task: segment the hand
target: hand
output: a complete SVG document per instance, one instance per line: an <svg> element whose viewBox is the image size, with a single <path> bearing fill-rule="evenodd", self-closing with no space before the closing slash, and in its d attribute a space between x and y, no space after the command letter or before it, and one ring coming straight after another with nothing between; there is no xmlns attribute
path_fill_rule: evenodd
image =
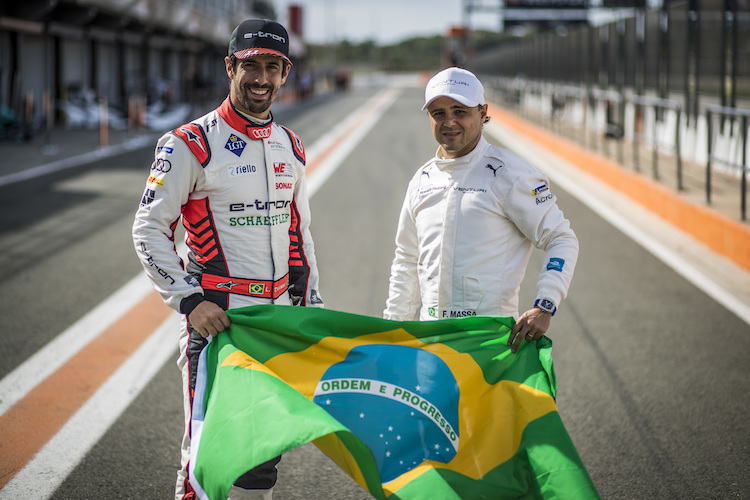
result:
<svg viewBox="0 0 750 500"><path fill-rule="evenodd" d="M515 353L524 338L529 342L539 339L545 334L549 327L552 317L551 313L543 311L538 308L532 308L521 315L521 316L511 330L507 345L511 347L511 351Z"/></svg>
<svg viewBox="0 0 750 500"><path fill-rule="evenodd" d="M188 315L188 320L193 327L202 337L206 338L210 336L214 336L229 327L231 323L226 313L222 308L210 301L203 301Z"/></svg>

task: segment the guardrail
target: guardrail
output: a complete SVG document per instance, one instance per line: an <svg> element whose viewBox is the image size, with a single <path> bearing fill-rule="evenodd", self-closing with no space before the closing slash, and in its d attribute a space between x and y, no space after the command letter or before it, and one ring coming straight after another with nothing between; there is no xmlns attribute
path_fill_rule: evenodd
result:
<svg viewBox="0 0 750 500"><path fill-rule="evenodd" d="M682 178L689 181L695 178L684 171L684 161L706 166L705 177L702 171L697 179L706 178L697 189L704 190L707 205L712 205L712 180L717 162L727 166L728 179L740 178L740 216L742 221L747 221L747 158L750 147L747 142L750 122L750 110L706 104L704 114L689 120L684 105L677 100L634 94L629 89L623 92L613 89L591 88L561 83L532 81L519 78L487 77L485 81L488 89L498 97L517 107L519 113L536 120L557 133L567 136L589 149L604 148L603 153L640 173L644 147L651 148L651 175L659 182L663 174L661 164L667 157L676 174L676 189L683 192L686 188ZM624 158L623 146L629 140L632 146L632 158ZM617 152L612 154L612 140L616 141Z"/></svg>
<svg viewBox="0 0 750 500"><path fill-rule="evenodd" d="M743 222L747 220L746 208L747 200L747 154L748 118L750 118L750 111L718 106L706 106L707 133L708 131L707 141L706 189L706 203L711 204L711 188L712 162L721 163L731 167L740 169L741 185L740 215ZM712 125L714 117L722 117L722 122L719 128L720 133L726 125L725 118L732 118L728 125L732 128L729 136L734 136L736 131L737 148L730 148L730 157L723 157L713 154L712 147L714 142ZM735 118L739 118L739 130L734 131L736 122ZM735 158L731 159L733 149L735 153ZM739 158L736 157L739 151Z"/></svg>
<svg viewBox="0 0 750 500"><path fill-rule="evenodd" d="M633 154L634 167L636 171L640 171L640 144L647 143L645 133L639 133L639 124L641 128L641 132L645 131L641 111L644 106L653 109L650 115L652 155L652 174L655 179L659 180L658 159L658 151L660 147L667 147L674 152L676 159L676 177L677 187L680 191L684 190L682 175L681 132L682 105L676 101L648 96L632 95L627 97L627 102L632 103L634 107L633 144L634 149ZM673 110L676 114L676 122L674 128L674 144L659 142L658 125L663 110Z"/></svg>
<svg viewBox="0 0 750 500"><path fill-rule="evenodd" d="M624 156L621 139L624 135L625 130L624 121L624 107L625 103L623 95L619 92L612 90L608 90L596 88L592 88L588 93L589 99L593 101L598 109L603 105L605 108L604 113L605 124L604 131L605 137L618 139L618 151L617 158L620 163L624 163ZM605 155L610 156L609 145L608 141L604 141Z"/></svg>
<svg viewBox="0 0 750 500"><path fill-rule="evenodd" d="M586 141L586 90L575 86L559 85L550 86L547 91L551 96L549 106L549 113L551 128L558 133L575 133L576 130L580 131L581 137L579 138L585 145ZM562 122L572 122L576 127L572 131Z"/></svg>

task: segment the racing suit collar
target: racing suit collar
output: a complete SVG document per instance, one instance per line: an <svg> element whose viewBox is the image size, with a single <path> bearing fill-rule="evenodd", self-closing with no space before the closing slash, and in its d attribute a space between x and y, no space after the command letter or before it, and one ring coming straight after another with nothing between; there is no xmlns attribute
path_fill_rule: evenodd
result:
<svg viewBox="0 0 750 500"><path fill-rule="evenodd" d="M489 144L483 136L481 136L479 141L474 149L469 153L461 157L448 159L440 157L439 154L440 148L438 147L434 158L434 162L437 167L442 170L451 169L468 165L472 165L475 159L483 154Z"/></svg>
<svg viewBox="0 0 750 500"><path fill-rule="evenodd" d="M273 123L273 115L269 113L269 119L267 123L257 123L246 117L233 106L228 96L218 109L218 112L221 117L230 127L254 140L261 140L270 136Z"/></svg>

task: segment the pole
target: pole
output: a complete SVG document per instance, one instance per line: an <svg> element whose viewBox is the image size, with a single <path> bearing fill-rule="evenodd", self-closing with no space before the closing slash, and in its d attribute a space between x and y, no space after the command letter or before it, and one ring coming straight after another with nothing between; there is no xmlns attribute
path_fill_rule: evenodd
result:
<svg viewBox="0 0 750 500"><path fill-rule="evenodd" d="M44 89L42 96L42 101L43 115L45 119L45 127L44 142L45 146L49 146L51 141L50 136L52 124L52 117L50 99L50 94L49 89Z"/></svg>
<svg viewBox="0 0 750 500"><path fill-rule="evenodd" d="M108 107L107 98L103 97L100 102L99 126L100 147L104 147L108 145Z"/></svg>
<svg viewBox="0 0 750 500"><path fill-rule="evenodd" d="M712 132L712 122L711 111L707 110L706 114L707 128L707 154L706 177L706 201L709 206L711 203L711 176Z"/></svg>
<svg viewBox="0 0 750 500"><path fill-rule="evenodd" d="M741 178L741 220L746 222L747 218L746 213L747 189L747 136L748 118L746 115L742 117L742 159L741 163L742 167Z"/></svg>

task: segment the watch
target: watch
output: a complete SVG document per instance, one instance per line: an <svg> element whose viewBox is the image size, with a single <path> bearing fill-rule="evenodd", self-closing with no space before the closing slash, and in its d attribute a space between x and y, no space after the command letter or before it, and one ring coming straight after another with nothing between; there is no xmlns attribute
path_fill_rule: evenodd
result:
<svg viewBox="0 0 750 500"><path fill-rule="evenodd" d="M534 303L534 307L541 309L543 311L551 313L553 317L556 312L556 308L555 304L552 300L544 298L546 299L537 299Z"/></svg>

